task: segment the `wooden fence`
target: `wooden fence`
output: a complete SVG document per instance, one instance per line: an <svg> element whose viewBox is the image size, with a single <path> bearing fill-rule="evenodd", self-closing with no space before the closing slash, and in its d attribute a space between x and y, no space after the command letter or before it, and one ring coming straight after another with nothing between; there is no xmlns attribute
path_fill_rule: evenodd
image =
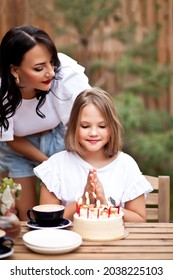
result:
<svg viewBox="0 0 173 280"><path fill-rule="evenodd" d="M136 40L140 42L145 34L157 23L161 25L158 42L158 62L161 64L168 64L173 66L173 0L121 0L122 7L121 10L122 23L127 26L134 21L138 23L136 33ZM49 21L45 20L44 18L38 17L38 13L34 8L33 3L38 1L28 0L0 0L0 40L7 30L13 26L17 25L28 24L36 25L46 30L57 43L60 47L73 41L74 37L65 36L61 38L61 42L58 41L52 26ZM92 34L89 46L90 57L101 59L106 57L111 60L118 58L123 51L123 45L118 41L109 39L98 44L98 36L109 33L112 29L116 30L119 26L116 22L110 19L106 24L102 24ZM168 91L165 91L161 97L156 99L153 97L147 97L147 106L149 107L168 110L173 115L173 82ZM115 91L116 85L116 77L110 74L104 82L107 90L111 92ZM83 61L84 52L80 52L75 55L79 61ZM51 9L52 0L43 1L43 5L48 5ZM100 83L103 81L98 81L96 82Z"/></svg>

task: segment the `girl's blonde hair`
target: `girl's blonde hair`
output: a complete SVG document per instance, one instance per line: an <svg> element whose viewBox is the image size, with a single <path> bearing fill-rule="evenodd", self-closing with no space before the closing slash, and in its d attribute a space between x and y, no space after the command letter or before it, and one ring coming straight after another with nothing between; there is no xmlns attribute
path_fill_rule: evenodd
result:
<svg viewBox="0 0 173 280"><path fill-rule="evenodd" d="M115 105L112 98L110 94L99 88L92 88L82 91L77 97L73 105L68 125L68 127L65 139L66 149L69 151L74 151L81 155L83 154L82 148L78 140L78 129L80 125L81 114L84 107L90 104L92 104L96 106L98 110L102 113L110 128L110 139L108 143L104 147L106 157L112 157L120 151L122 147L122 134L123 128L119 120L118 114L116 110Z"/></svg>

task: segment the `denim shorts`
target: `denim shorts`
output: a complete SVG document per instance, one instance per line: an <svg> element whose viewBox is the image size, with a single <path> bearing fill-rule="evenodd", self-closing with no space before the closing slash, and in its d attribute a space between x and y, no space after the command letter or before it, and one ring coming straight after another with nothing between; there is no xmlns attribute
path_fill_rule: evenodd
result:
<svg viewBox="0 0 173 280"><path fill-rule="evenodd" d="M33 168L37 166L39 162L35 162L28 159L20 154L16 152L12 149L4 142L0 142L0 172L4 171L8 172L8 176L14 178L20 178L34 176ZM27 136L26 137L31 143L46 155L49 157L55 153L60 151L65 150L64 139L66 128L62 123L55 128L46 133L40 134L35 134Z"/></svg>

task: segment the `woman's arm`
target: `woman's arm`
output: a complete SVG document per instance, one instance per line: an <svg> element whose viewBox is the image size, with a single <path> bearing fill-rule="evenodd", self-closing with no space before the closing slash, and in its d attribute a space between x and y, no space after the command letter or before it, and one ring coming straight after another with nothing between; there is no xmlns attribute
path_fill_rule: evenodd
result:
<svg viewBox="0 0 173 280"><path fill-rule="evenodd" d="M31 160L35 161L39 163L42 163L43 161L48 159L49 158L45 155L38 149L29 141L24 137L19 137L15 136L13 141L6 141L6 144L15 151L21 154L27 158Z"/></svg>
<svg viewBox="0 0 173 280"><path fill-rule="evenodd" d="M146 208L144 195L142 195L132 200L125 203L125 207L121 210L124 212L124 221L127 222L146 222Z"/></svg>

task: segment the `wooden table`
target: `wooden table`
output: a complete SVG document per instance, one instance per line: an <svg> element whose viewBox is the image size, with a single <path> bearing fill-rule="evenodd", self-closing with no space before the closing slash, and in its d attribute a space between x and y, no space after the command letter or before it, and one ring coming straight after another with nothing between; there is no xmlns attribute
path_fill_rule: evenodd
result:
<svg viewBox="0 0 173 280"><path fill-rule="evenodd" d="M83 241L82 245L74 251L64 254L59 254L51 255L41 254L35 253L31 251L24 245L22 237L23 234L30 230L32 230L27 227L25 222L21 222L22 228L20 237L16 239L14 247L14 254L6 259L11 260L44 260L49 259L58 260L56 259L65 260L109 260L120 260L124 259L129 260L137 260L164 259L173 260L173 223L126 223L125 226L129 234L125 239L119 240L102 242L88 241ZM72 226L65 229L72 230Z"/></svg>

